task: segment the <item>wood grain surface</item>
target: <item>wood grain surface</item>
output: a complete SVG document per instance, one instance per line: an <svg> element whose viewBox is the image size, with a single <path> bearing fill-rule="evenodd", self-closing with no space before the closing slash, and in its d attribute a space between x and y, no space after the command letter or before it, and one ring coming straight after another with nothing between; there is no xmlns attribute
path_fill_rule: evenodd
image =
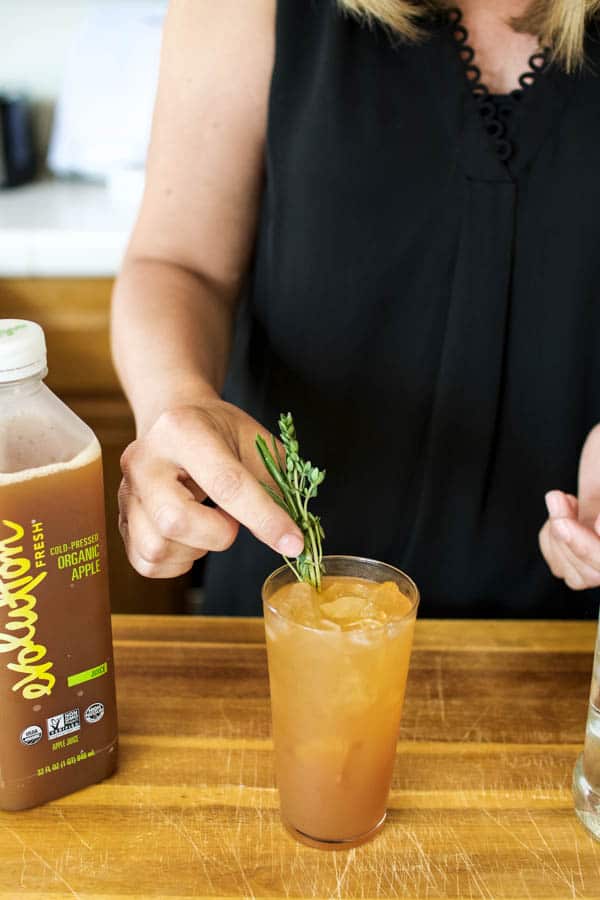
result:
<svg viewBox="0 0 600 900"><path fill-rule="evenodd" d="M23 278L19 279L0 279L0 311L3 317L31 319L43 326L47 338L49 371L47 382L50 388L62 396L89 395L121 395L121 388L111 360L109 340L110 299L113 283L112 279L102 278Z"/></svg>
<svg viewBox="0 0 600 900"><path fill-rule="evenodd" d="M345 852L321 852L294 843L279 822L273 775L266 659L261 621L168 617L114 617L121 734L120 772L108 781L34 811L16 814L0 813L0 898L29 900L134 898L265 897L413 898L600 898L600 845L588 836L573 814L570 791L571 772L583 740L595 631L594 622L418 622L386 828L373 843Z"/></svg>

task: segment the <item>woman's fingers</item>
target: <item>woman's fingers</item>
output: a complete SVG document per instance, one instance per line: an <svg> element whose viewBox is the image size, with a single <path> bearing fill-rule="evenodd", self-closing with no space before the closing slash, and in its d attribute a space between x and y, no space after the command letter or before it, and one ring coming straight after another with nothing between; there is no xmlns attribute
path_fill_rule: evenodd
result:
<svg viewBox="0 0 600 900"><path fill-rule="evenodd" d="M163 539L206 551L222 551L229 548L237 536L239 526L237 522L225 512L204 505L197 500L203 496L200 492L192 492L184 484L180 469L170 462L152 457L142 457L125 472L132 493L140 500L148 519L156 531Z"/></svg>
<svg viewBox="0 0 600 900"><path fill-rule="evenodd" d="M144 464L139 459L135 467L125 467L127 473L119 490L120 528L130 561L136 570L146 577L173 577L188 571L195 560L203 556L210 550L224 550L232 544L237 534L238 524L225 513L202 505L182 482L179 471L173 464L155 459Z"/></svg>
<svg viewBox="0 0 600 900"><path fill-rule="evenodd" d="M565 576L565 580L569 587L575 590L581 590L596 587L600 585L600 571L593 565L589 564L579 557L568 547L560 547L565 560L565 567L571 574Z"/></svg>
<svg viewBox="0 0 600 900"><path fill-rule="evenodd" d="M565 523L575 519L576 513L576 507L571 496L556 490L548 492L545 496L545 501L549 517L539 534L539 543L541 551L552 573L555 577L563 580L572 587L579 585L580 577L563 551L564 546L561 542L560 536L561 528L569 528Z"/></svg>
<svg viewBox="0 0 600 900"><path fill-rule="evenodd" d="M165 539L156 529L138 498L130 494L126 506L126 516L121 517L119 527L126 546L129 560L135 569L145 577L156 578L175 577L189 571L195 560L205 555L207 550L187 546Z"/></svg>
<svg viewBox="0 0 600 900"><path fill-rule="evenodd" d="M192 411L188 423L179 423L180 434L185 433L185 439L178 442L176 446L171 443L169 455L177 454L177 460L187 473L218 506L235 520L244 525L259 539L276 551L287 556L298 556L303 550L304 542L300 531L288 514L271 499L257 480L234 453L224 434L216 428L208 426L202 418L195 418ZM173 422L171 427L165 429L165 443L172 440L176 430Z"/></svg>
<svg viewBox="0 0 600 900"><path fill-rule="evenodd" d="M153 577L168 577L188 570L195 559L209 551L224 551L232 545L242 523L265 543L287 556L298 556L305 546L302 532L289 515L266 492L259 481L266 473L256 476L252 470L255 454L254 441L257 432L265 432L261 425L230 404L215 401L202 406L176 407L161 414L148 431L130 445L121 457L123 481L119 495L121 528L131 563L143 574ZM203 504L207 497L214 501L218 508Z"/></svg>
<svg viewBox="0 0 600 900"><path fill-rule="evenodd" d="M551 521L550 525L552 536L556 542L569 550L573 557L593 568L600 570L600 537L588 527L574 520L559 519Z"/></svg>
<svg viewBox="0 0 600 900"><path fill-rule="evenodd" d="M563 518L576 518L576 508L577 500L573 497L562 492L562 491L555 490L548 492L545 496L545 501L550 519ZM575 506L572 502L575 501Z"/></svg>
<svg viewBox="0 0 600 900"><path fill-rule="evenodd" d="M587 587L597 586L600 582L600 537L588 527L574 520L567 520L559 519L551 522L550 527L553 539L557 547L563 554L565 560L579 572L584 582L582 586Z"/></svg>
<svg viewBox="0 0 600 900"><path fill-rule="evenodd" d="M589 528L571 517L573 505L572 502L568 517L550 518L540 532L540 548L554 576L564 580L571 589L578 590L600 586L600 537Z"/></svg>
<svg viewBox="0 0 600 900"><path fill-rule="evenodd" d="M578 519L579 515L579 503L578 498L573 495L565 494L567 500L571 509L571 512L574 518Z"/></svg>
<svg viewBox="0 0 600 900"><path fill-rule="evenodd" d="M547 520L539 533L538 537L540 550L553 576L560 578L562 577L562 571L556 549L550 535L550 524Z"/></svg>

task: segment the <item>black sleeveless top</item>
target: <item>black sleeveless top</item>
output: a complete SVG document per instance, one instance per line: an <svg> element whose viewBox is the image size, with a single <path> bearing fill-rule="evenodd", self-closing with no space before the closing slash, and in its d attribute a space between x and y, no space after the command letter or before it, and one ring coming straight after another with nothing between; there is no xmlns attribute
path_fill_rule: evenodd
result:
<svg viewBox="0 0 600 900"><path fill-rule="evenodd" d="M280 411L293 411L303 453L328 471L318 506L326 533L325 552L362 555L391 562L411 574L422 590L421 617L583 617L597 614L598 592L574 593L552 577L538 549L537 534L546 517L543 493L554 488L577 493L577 462L586 433L600 420L600 76L600 48L594 33L587 41L588 67L571 77L542 57L533 58L512 108L487 96L474 69L467 37L453 15L431 22L429 40L417 45L395 44L381 27L369 28L340 13L335 0L279 0L260 228L227 396L274 431ZM206 613L258 614L261 581L281 560L246 532L229 552L209 558Z"/></svg>

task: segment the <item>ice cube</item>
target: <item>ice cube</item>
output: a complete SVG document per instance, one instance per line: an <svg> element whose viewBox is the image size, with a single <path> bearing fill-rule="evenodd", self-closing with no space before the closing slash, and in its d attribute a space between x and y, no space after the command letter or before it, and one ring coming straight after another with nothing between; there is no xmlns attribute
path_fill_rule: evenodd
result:
<svg viewBox="0 0 600 900"><path fill-rule="evenodd" d="M272 605L286 618L298 624L314 627L318 622L318 605L316 592L312 586L304 582L295 582L281 589L274 595Z"/></svg>
<svg viewBox="0 0 600 900"><path fill-rule="evenodd" d="M342 631L342 625L337 622L333 621L326 618L320 617L318 624L319 629L326 631Z"/></svg>
<svg viewBox="0 0 600 900"><path fill-rule="evenodd" d="M324 585L321 597L323 602L332 601L340 597L349 596L353 596L365 598L369 598L372 592L374 585L368 582L364 582L354 579L341 577L330 582L330 578L326 577L324 581Z"/></svg>
<svg viewBox="0 0 600 900"><path fill-rule="evenodd" d="M411 605L409 600L401 592L396 584L391 581L381 583L351 578L341 578L331 581L327 578L320 599L320 613L324 620L338 622L344 631L355 630L362 628L371 630L389 621L400 619L408 613Z"/></svg>
<svg viewBox="0 0 600 900"><path fill-rule="evenodd" d="M362 618L369 617L373 612L373 604L367 599L355 596L339 596L335 599L320 603L320 609L323 616L331 620L344 624L361 620Z"/></svg>
<svg viewBox="0 0 600 900"><path fill-rule="evenodd" d="M411 604L408 598L403 594L395 583L390 581L386 581L378 585L372 596L373 603L377 609L379 614L378 618L382 621L397 619L402 617L409 612Z"/></svg>
<svg viewBox="0 0 600 900"><path fill-rule="evenodd" d="M380 628L385 619L369 617L365 617L345 624L345 631L351 631L369 629Z"/></svg>

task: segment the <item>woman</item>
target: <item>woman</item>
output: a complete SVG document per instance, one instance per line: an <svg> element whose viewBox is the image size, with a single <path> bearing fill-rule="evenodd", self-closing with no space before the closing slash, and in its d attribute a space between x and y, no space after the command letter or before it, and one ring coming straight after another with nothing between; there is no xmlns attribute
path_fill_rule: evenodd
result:
<svg viewBox="0 0 600 900"><path fill-rule="evenodd" d="M600 416L599 318L600 210L600 49L593 20L599 0L464 0L461 11L391 0L219 0L172 0L165 31L162 68L144 201L114 297L115 360L135 413L139 436L122 457L121 527L132 565L147 577L175 577L211 550L208 567L206 612L258 613L260 583L282 552L294 557L302 548L300 532L257 483L262 471L254 446L255 434L274 427L279 411L293 410L303 452L328 470L321 498L327 551L372 556L398 565L413 575L423 591L422 614L441 616L575 617L595 614L595 593L579 591L600 585Z"/></svg>

